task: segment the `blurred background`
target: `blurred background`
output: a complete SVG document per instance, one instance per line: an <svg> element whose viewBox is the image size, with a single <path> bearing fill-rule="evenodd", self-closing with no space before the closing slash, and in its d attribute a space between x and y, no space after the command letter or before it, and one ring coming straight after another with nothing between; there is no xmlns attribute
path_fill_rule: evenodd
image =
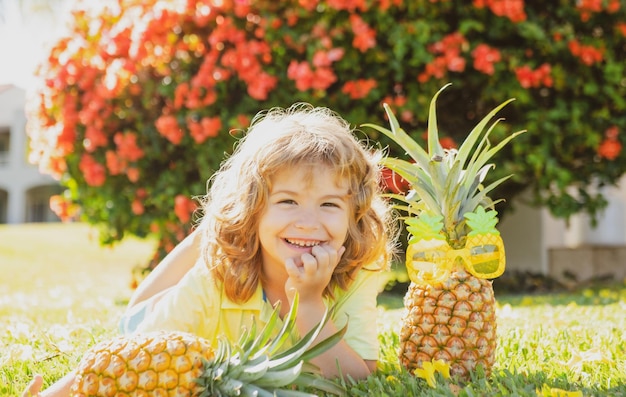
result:
<svg viewBox="0 0 626 397"><path fill-rule="evenodd" d="M444 83L453 82L451 94L443 93L442 137L454 148L475 122L497 103L511 97L518 98L503 115L508 120L495 140L516 129L530 129L528 135L498 158L494 178L510 173L516 175L494 196L507 199L497 207L502 216L499 227L506 245L508 276L497 282L510 290L572 285L600 279L626 279L626 186L621 148L625 119L624 103L592 100L609 94L622 98L626 85L623 65L626 5L612 1L557 2L549 7L534 1L505 2L479 1L457 5L453 1L256 2L195 2L194 16L178 1L149 2L140 8L137 2L80 2L68 0L0 0L0 224L80 221L102 226L101 241L108 245L129 235L153 236L160 242L148 269L191 229L194 205L190 197L203 193L204 183L232 143L228 134L208 130L219 124L222 131L244 127L255 111L296 99L329 106L357 125L367 122L385 123L381 102L391 103L406 129L419 139L424 131L427 101ZM129 108L99 122L108 142L102 148L84 149L90 122L78 121L73 150L55 159L50 148L60 141L43 140L70 117L62 109L71 91L84 107L98 99L85 94L99 90L80 86L96 68L96 54L105 47L110 57L91 80L104 82L113 73L122 87L104 94L105 101ZM157 125L172 108L171 102L199 76L210 51L199 44L211 36L241 59L245 53L259 58L260 68L247 78L233 59L212 65L212 75L237 76L215 87L215 97L230 110L217 109L206 93L204 108L188 103L176 108L178 125L187 136L178 144ZM101 188L85 178L85 153L104 164L105 149L115 149L113 135L123 129L139 133L133 147L137 156L122 172L123 182L107 163L109 178ZM121 37L138 39L128 21L146 23L139 48L154 52L126 64ZM215 13L233 20L231 34L244 40L212 36L220 25ZM59 43L70 37L81 38L80 50ZM65 172L51 172L51 159L64 162ZM187 45L170 52L160 38ZM164 25L164 32L150 32L152 19ZM142 189L132 186L134 171L144 183ZM182 166L184 158L198 159L195 168ZM584 58L597 45L601 59ZM95 11L72 16L71 8ZM156 147L154 154L137 154L147 147ZM76 75L67 65L79 59ZM166 10L181 22L171 25ZM54 95L42 87L43 82L58 91ZM63 85L54 86L57 77L66 76ZM202 138L193 135L194 128L202 128ZM29 102L39 110L27 112ZM145 61L160 54L161 61ZM131 122L129 113L141 114ZM381 138L363 129L370 138Z"/></svg>

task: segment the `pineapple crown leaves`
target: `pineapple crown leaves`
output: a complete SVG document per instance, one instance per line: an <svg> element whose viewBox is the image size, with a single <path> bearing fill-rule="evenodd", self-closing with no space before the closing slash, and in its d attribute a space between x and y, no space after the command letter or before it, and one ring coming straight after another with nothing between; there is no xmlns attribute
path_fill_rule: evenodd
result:
<svg viewBox="0 0 626 397"><path fill-rule="evenodd" d="M411 217L405 218L405 223L407 226L407 231L411 234L411 238L409 240L409 244L412 244L420 240L430 240L432 239L445 240L445 236L442 234L443 224L443 216L436 214L437 215L432 215L427 212L423 212L417 217Z"/></svg>
<svg viewBox="0 0 626 397"><path fill-rule="evenodd" d="M492 157L514 138L525 132L524 130L513 133L492 147L489 141L489 135L501 119L496 120L488 129L487 126L499 111L515 99L507 100L488 113L471 131L462 143L458 150L444 150L440 143L437 123L436 102L441 92L451 84L447 84L434 95L430 103L428 123L428 146L426 151L401 128L389 105L383 104L390 123L390 129L372 124L363 124L384 134L400 146L414 162L388 157L381 160L381 164L391 169L406 180L419 197L418 201L406 201L400 194L398 198L410 207L421 201L430 210L443 216L446 231L454 230L457 225L463 222L462 214L472 211L480 205L494 205L488 194L499 185L508 179L511 175L499 179L486 186L481 185L488 172L495 165L487 163Z"/></svg>
<svg viewBox="0 0 626 397"><path fill-rule="evenodd" d="M294 345L284 351L280 351L284 344L288 340L294 329L298 304L297 294L278 334L272 339L272 335L279 318L280 304L276 305L267 323L257 335L256 326L252 325L249 330L244 331L236 344L231 344L227 339L219 339L214 360L203 360L204 372L195 382L205 388L199 396L204 397L218 395L228 396L232 395L243 396L276 396L295 397L316 395L283 388L290 385L311 388L333 395L345 395L345 389L336 383L320 376L318 368L308 361L324 352L336 344L346 332L347 325L335 333L311 347L313 343L333 313L334 308L327 309L319 323Z"/></svg>
<svg viewBox="0 0 626 397"><path fill-rule="evenodd" d="M498 220L496 210L485 211L484 207L480 206L473 212L464 213L464 217L466 220L466 224L473 230L467 235L482 235L491 233L496 235L500 234L496 227Z"/></svg>

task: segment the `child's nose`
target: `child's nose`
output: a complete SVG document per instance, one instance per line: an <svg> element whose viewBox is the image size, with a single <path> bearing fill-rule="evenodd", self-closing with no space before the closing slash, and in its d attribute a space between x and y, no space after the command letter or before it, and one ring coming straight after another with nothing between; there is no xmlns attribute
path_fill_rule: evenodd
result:
<svg viewBox="0 0 626 397"><path fill-rule="evenodd" d="M302 229L314 229L318 228L319 224L319 219L315 210L311 209L303 209L299 213L297 218L295 222L295 226Z"/></svg>

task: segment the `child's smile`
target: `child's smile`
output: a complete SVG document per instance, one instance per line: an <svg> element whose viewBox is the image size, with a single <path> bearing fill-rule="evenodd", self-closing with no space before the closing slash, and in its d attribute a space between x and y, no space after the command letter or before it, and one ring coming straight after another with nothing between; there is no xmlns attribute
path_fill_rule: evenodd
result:
<svg viewBox="0 0 626 397"><path fill-rule="evenodd" d="M285 241L290 244L299 247L306 248L310 248L312 247L320 244L320 241L302 240L295 239L285 238Z"/></svg>

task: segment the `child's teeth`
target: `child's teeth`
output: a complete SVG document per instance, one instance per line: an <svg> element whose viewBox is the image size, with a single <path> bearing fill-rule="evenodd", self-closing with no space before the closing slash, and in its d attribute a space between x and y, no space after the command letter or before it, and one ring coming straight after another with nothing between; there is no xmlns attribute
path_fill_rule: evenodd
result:
<svg viewBox="0 0 626 397"><path fill-rule="evenodd" d="M300 246L305 247L311 247L319 244L317 243L319 242L305 242L299 241L287 240L289 243Z"/></svg>

